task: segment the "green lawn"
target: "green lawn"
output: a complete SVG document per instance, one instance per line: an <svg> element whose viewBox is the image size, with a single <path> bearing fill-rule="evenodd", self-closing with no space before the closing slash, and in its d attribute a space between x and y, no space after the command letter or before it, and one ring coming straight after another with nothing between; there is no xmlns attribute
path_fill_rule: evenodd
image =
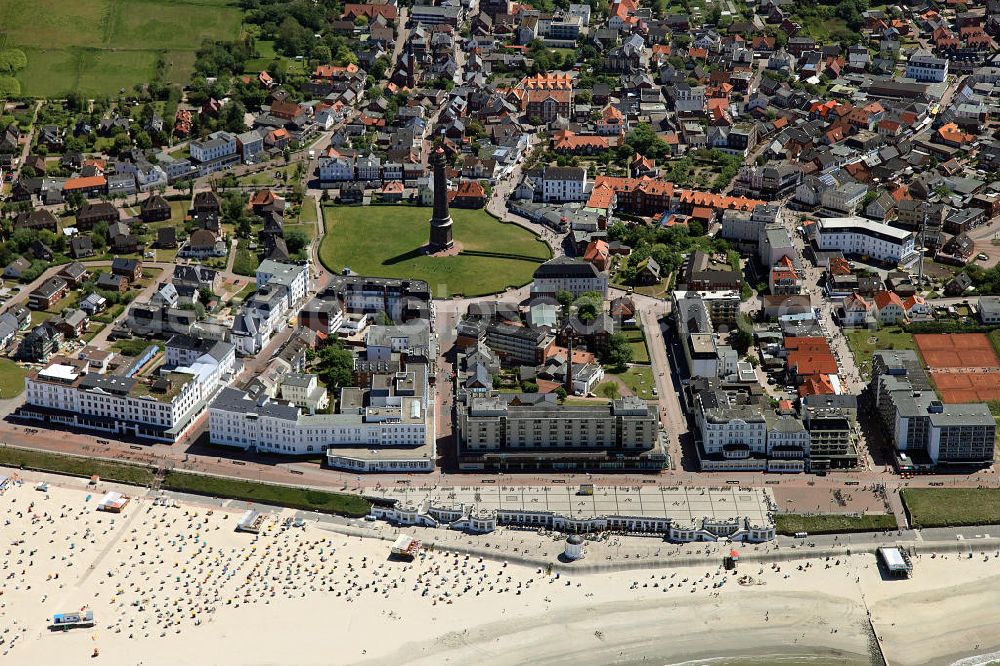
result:
<svg viewBox="0 0 1000 666"><path fill-rule="evenodd" d="M91 321L88 325L87 331L83 334L82 338L84 341L89 343L95 337L106 327L106 324L94 321Z"/></svg>
<svg viewBox="0 0 1000 666"><path fill-rule="evenodd" d="M256 254L247 248L240 245L237 248L233 266L233 271L235 274L254 277L260 262Z"/></svg>
<svg viewBox="0 0 1000 666"><path fill-rule="evenodd" d="M149 468L126 464L109 462L63 455L41 451L31 451L0 446L0 465L15 467L22 467L82 477L88 477L96 474L102 479L138 485L150 485L153 480L153 473Z"/></svg>
<svg viewBox="0 0 1000 666"><path fill-rule="evenodd" d="M299 224L310 224L315 225L317 222L317 218L315 202L315 197L311 196L304 196L301 206Z"/></svg>
<svg viewBox="0 0 1000 666"><path fill-rule="evenodd" d="M637 363L649 363L650 359L643 332L641 328L629 328L622 331L629 343L633 351L633 361Z"/></svg>
<svg viewBox="0 0 1000 666"><path fill-rule="evenodd" d="M35 310L31 310L31 327L37 326L56 316L55 313Z"/></svg>
<svg viewBox="0 0 1000 666"><path fill-rule="evenodd" d="M26 372L23 368L16 363L6 358L0 358L0 399L8 399L13 398L21 394L24 389L24 379Z"/></svg>
<svg viewBox="0 0 1000 666"><path fill-rule="evenodd" d="M22 47L28 58L28 66L17 74L24 96L59 96L71 91L78 91L88 95L116 95L118 91L149 80L158 54L162 52L167 63L166 79L172 82L186 82L193 67L194 53L205 39L236 39L241 32L242 17L239 7L229 0L89 0L83 3L64 0L5 0L0 6L0 25L5 34L7 47Z"/></svg>
<svg viewBox="0 0 1000 666"><path fill-rule="evenodd" d="M346 265L359 274L384 277L411 278L426 280L437 298L460 294L474 296L504 291L508 287L518 287L530 282L534 270L551 256L547 246L521 227L500 222L481 210L452 210L454 239L462 250L457 256L433 257L422 254L421 249L428 241L431 208L400 205L394 206L350 207L324 207L326 233L320 248L320 260L330 270L338 274Z"/></svg>
<svg viewBox="0 0 1000 666"><path fill-rule="evenodd" d="M950 526L1000 524L1000 489L946 488L908 488L902 490L901 495L909 514L913 525L925 528Z"/></svg>
<svg viewBox="0 0 1000 666"><path fill-rule="evenodd" d="M140 355L150 344L156 344L140 338L128 338L114 341L110 346L113 349L126 356L134 357Z"/></svg>
<svg viewBox="0 0 1000 666"><path fill-rule="evenodd" d="M844 330L848 342L859 368L864 375L870 374L871 368L871 362L874 351L890 349L916 349L912 334L906 332L895 326L889 326L875 331L866 329Z"/></svg>
<svg viewBox="0 0 1000 666"><path fill-rule="evenodd" d="M655 387L651 366L646 365L637 365L629 367L625 372L618 373L611 370L606 370L606 376L615 378L623 383L635 395L644 400L653 400L656 396L651 392ZM609 383L606 381L597 387L596 394L606 397L612 397L602 391L603 385Z"/></svg>
<svg viewBox="0 0 1000 666"><path fill-rule="evenodd" d="M775 521L777 533L787 535L793 535L798 532L806 532L810 534L827 534L892 530L897 528L895 516L891 514L874 514L857 516L833 514L808 515L779 513L775 515Z"/></svg>
<svg viewBox="0 0 1000 666"><path fill-rule="evenodd" d="M321 491L304 488L295 488L276 485L171 471L166 476L162 487L172 490L285 506L305 510L359 517L367 514L372 506L368 501L359 496Z"/></svg>

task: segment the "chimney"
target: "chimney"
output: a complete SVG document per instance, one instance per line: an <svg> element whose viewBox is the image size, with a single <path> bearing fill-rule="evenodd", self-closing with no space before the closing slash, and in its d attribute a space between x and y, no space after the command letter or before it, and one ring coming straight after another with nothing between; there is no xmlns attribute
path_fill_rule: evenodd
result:
<svg viewBox="0 0 1000 666"><path fill-rule="evenodd" d="M574 337L571 331L568 337L568 348L567 367L565 377L565 388L568 394L572 395L573 391L573 341Z"/></svg>

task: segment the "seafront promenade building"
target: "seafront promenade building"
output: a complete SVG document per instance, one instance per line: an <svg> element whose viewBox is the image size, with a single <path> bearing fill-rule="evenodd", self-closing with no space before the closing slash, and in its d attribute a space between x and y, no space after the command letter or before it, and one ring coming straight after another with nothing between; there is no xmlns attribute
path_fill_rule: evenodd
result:
<svg viewBox="0 0 1000 666"><path fill-rule="evenodd" d="M564 487L544 488L523 487L516 495L492 492L498 489L477 487L456 489L445 498L415 490L393 489L374 501L370 515L400 526L441 527L475 533L489 533L501 526L537 530L542 529L578 534L612 531L655 536L679 543L728 539L749 542L764 542L775 538L775 526L770 517L775 507L768 490L741 489L712 496L694 489L647 489L601 488L585 484L578 489Z"/></svg>
<svg viewBox="0 0 1000 666"><path fill-rule="evenodd" d="M533 402L526 396L515 398L510 394L470 398L467 405L459 405L456 427L458 438L459 465L462 470L568 470L572 469L612 471L662 469L666 459L660 439L657 410L641 400L631 397L595 405L557 405L541 397Z"/></svg>
<svg viewBox="0 0 1000 666"><path fill-rule="evenodd" d="M152 346L142 356L113 374L90 372L87 364L56 363L28 375L25 384L25 404L17 410L17 416L53 424L172 443L182 437L221 387L230 381L236 357L232 344L221 342L192 345L189 339L176 337L167 343L166 364L149 374L141 372L157 355Z"/></svg>
<svg viewBox="0 0 1000 666"><path fill-rule="evenodd" d="M209 437L213 444L247 450L286 455L303 455L326 453L329 466L357 471L432 471L434 467L434 428L428 401L427 364L407 363L400 371L371 374L369 388L349 387L341 390L338 411L334 413L313 413L289 400L276 399L265 393L252 394L235 388L223 389L209 407ZM312 384L302 381L307 388Z"/></svg>
<svg viewBox="0 0 1000 666"><path fill-rule="evenodd" d="M996 432L996 423L987 405L979 403L957 404L943 403L935 393L916 353L911 350L881 350L874 353L872 364L871 394L882 424L895 448L899 466L909 470L927 469L939 466L981 466L993 463Z"/></svg>

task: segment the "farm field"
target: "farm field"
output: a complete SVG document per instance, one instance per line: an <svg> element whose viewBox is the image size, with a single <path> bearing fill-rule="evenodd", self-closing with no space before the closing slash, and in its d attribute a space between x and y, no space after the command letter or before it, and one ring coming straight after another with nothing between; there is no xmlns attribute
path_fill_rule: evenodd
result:
<svg viewBox="0 0 1000 666"><path fill-rule="evenodd" d="M16 74L25 96L58 97L74 91L93 96L117 94L119 90L146 81L152 76L158 55L162 53L166 64L166 79L171 82L184 82L190 73L195 52L204 39L237 39L241 28L241 11L235 3L225 0L95 0L85 2L71 2L67 0L5 0L0 6L0 46L21 48L28 57L28 66Z"/></svg>
<svg viewBox="0 0 1000 666"><path fill-rule="evenodd" d="M480 210L452 209L454 239L461 248L459 255L440 257L426 256L420 250L428 241L431 207L400 206L331 206L323 208L326 233L320 247L320 260L330 270L338 274L345 266L362 275L425 280L437 298L459 295L472 296L500 292L509 287L518 287L529 282L536 267L549 258L548 248L528 231L515 225L502 223Z"/></svg>

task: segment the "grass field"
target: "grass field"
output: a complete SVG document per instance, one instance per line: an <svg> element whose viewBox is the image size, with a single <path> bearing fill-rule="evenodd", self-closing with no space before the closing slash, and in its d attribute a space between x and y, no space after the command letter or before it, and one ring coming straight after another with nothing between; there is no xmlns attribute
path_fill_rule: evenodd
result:
<svg viewBox="0 0 1000 666"><path fill-rule="evenodd" d="M23 368L16 363L8 359L0 358L0 399L11 399L21 394L24 389L24 380L26 372Z"/></svg>
<svg viewBox="0 0 1000 666"><path fill-rule="evenodd" d="M313 511L359 517L367 514L371 507L370 503L362 497L302 488L295 488L276 485L171 471L166 476L162 487L172 490L272 504Z"/></svg>
<svg viewBox="0 0 1000 666"><path fill-rule="evenodd" d="M424 256L420 251L428 239L431 207L395 206L352 207L324 207L326 234L320 247L320 260L330 270L338 274L346 265L359 274L385 277L412 278L426 280L437 298L459 294L474 296L499 292L508 287L518 287L529 282L535 269L550 256L547 246L521 227L500 222L481 210L452 210L454 240L462 247L460 255L445 257Z"/></svg>
<svg viewBox="0 0 1000 666"><path fill-rule="evenodd" d="M912 525L924 528L951 526L1000 524L1000 489L944 488L906 488L901 493L904 503L910 514Z"/></svg>
<svg viewBox="0 0 1000 666"><path fill-rule="evenodd" d="M111 344L111 348L126 356L133 357L137 356L143 352L146 348L152 344L157 344L141 338L128 338L126 339L120 339L115 341Z"/></svg>
<svg viewBox="0 0 1000 666"><path fill-rule="evenodd" d="M82 477L88 477L96 474L102 479L138 485L150 485L153 480L153 472L148 468L132 465L81 458L40 451L33 451L4 447L0 447L0 465L29 468Z"/></svg>
<svg viewBox="0 0 1000 666"><path fill-rule="evenodd" d="M239 245L236 250L236 255L233 265L233 270L234 274L254 277L260 262L256 254L247 248Z"/></svg>
<svg viewBox="0 0 1000 666"><path fill-rule="evenodd" d="M628 341L629 345L632 349L633 353L633 361L637 363L649 363L650 359L643 331L639 328L630 328L622 331Z"/></svg>
<svg viewBox="0 0 1000 666"><path fill-rule="evenodd" d="M610 370L606 370L606 378L614 377L623 384L635 395L644 400L651 400L655 397L652 392L655 386L651 367L647 365L636 365L628 368L625 372L617 373ZM596 387L595 393L600 396L613 398L608 389L604 389L605 385L614 382L609 380L602 383Z"/></svg>
<svg viewBox="0 0 1000 666"><path fill-rule="evenodd" d="M870 375L872 357L875 350L900 349L916 349L912 334L905 332L898 327L890 326L874 331L867 329L844 330L846 337L857 364L862 373L866 376Z"/></svg>
<svg viewBox="0 0 1000 666"><path fill-rule="evenodd" d="M90 0L84 3L65 0L7 0L0 4L0 24L7 46L24 48L29 65L17 75L24 95L40 97L60 96L73 90L90 95L115 95L120 90L150 80L158 53L162 53L167 63L166 80L179 83L187 80L194 62L194 52L205 39L236 39L241 32L241 11L231 0Z"/></svg>
<svg viewBox="0 0 1000 666"><path fill-rule="evenodd" d="M780 513L775 515L775 521L777 533L787 535L793 535L799 532L806 532L810 534L827 534L892 530L897 528L895 517L891 514L875 514L856 516L833 514L809 515Z"/></svg>

